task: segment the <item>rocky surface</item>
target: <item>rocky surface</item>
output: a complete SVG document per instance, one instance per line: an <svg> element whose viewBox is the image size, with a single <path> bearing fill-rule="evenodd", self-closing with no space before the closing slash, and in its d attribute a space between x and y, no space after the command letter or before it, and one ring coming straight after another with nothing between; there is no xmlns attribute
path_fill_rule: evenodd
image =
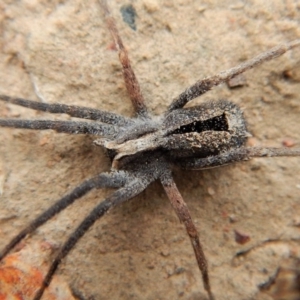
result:
<svg viewBox="0 0 300 300"><path fill-rule="evenodd" d="M217 299L272 299L270 295L260 291L258 286L269 281L283 262L293 264L294 259L300 258L300 158L278 158L274 159L260 159L216 169L195 172L177 171L175 178L198 228L208 261L213 290ZM125 43L148 105L154 114L161 114L178 94L197 80L236 65L282 42L300 38L300 4L296 1L249 2L235 1L177 1L137 0L132 2L111 1L112 10ZM119 62L97 1L14 1L4 0L0 5L0 93L37 100L94 107L130 116L133 111L124 86ZM60 267L59 273L65 277L71 287L87 299L206 299L200 276L190 243L183 227L179 222L159 184L155 183L138 197L111 212L95 225L82 239ZM109 170L109 160L101 149L92 145L92 137L58 134L52 131L37 132L14 129L0 129L0 243L1 247L33 218L82 181L100 172ZM191 103L224 98L232 100L243 108L252 134L249 144L281 147L287 140L300 147L300 49L295 49L283 56L246 73L241 86L234 88L223 85ZM96 190L80 200L26 239L26 243L43 240L58 248L74 228L109 191ZM0 118L69 119L65 116L54 116L0 103ZM129 19L122 20L122 4L132 4L136 14L134 31ZM249 237L245 243L239 243L238 235Z"/></svg>

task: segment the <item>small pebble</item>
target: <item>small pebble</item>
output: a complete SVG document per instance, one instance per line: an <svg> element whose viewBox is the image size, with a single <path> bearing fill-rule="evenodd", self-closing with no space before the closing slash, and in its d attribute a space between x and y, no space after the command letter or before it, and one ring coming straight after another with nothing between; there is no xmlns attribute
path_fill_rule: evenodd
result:
<svg viewBox="0 0 300 300"><path fill-rule="evenodd" d="M235 237L235 241L239 244L245 244L250 241L250 236L237 230L234 230Z"/></svg>

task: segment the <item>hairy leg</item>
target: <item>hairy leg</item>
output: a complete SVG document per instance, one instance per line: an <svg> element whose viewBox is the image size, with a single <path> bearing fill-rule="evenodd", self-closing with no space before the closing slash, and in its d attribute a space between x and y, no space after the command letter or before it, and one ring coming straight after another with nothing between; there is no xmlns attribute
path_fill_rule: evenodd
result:
<svg viewBox="0 0 300 300"><path fill-rule="evenodd" d="M267 157L290 156L300 156L300 148L291 149L285 148L271 148L249 147L240 147L242 148L233 149L223 153L217 155L204 158L192 158L183 160L179 163L182 168L187 169L192 169L196 170L221 166L239 161L248 160L254 157Z"/></svg>
<svg viewBox="0 0 300 300"><path fill-rule="evenodd" d="M190 213L186 204L176 186L171 174L168 173L160 178L161 182L170 201L177 215L181 222L185 225L186 229L191 241L198 265L202 275L202 278L205 290L207 291L210 300L214 299L211 289L210 285L208 272L207 263L199 238L197 230L192 220Z"/></svg>
<svg viewBox="0 0 300 300"><path fill-rule="evenodd" d="M262 53L251 59L237 66L227 70L223 71L218 74L208 78L203 79L198 81L193 85L188 88L182 93L174 99L166 112L181 108L187 103L197 97L205 93L211 89L211 88L229 80L230 79L252 68L265 62L275 58L296 47L300 46L300 38L291 42L282 44Z"/></svg>
<svg viewBox="0 0 300 300"><path fill-rule="evenodd" d="M0 260L2 260L23 238L34 231L54 216L60 212L93 189L106 187L113 188L119 188L125 185L130 178L128 174L122 171L120 172L115 172L110 174L104 173L85 181L78 186L71 192L60 199L48 209L40 215L25 228L14 237L5 247L0 253Z"/></svg>
<svg viewBox="0 0 300 300"><path fill-rule="evenodd" d="M120 126L128 125L134 123L130 119L116 114L91 108L78 106L68 105L56 103L44 103L36 101L29 100L21 98L12 97L5 95L0 95L0 101L2 101L21 106L32 109L51 113L56 114L61 113L67 114L73 117L85 119L93 120L113 125Z"/></svg>
<svg viewBox="0 0 300 300"><path fill-rule="evenodd" d="M62 247L53 261L44 279L43 283L41 287L35 296L34 300L40 300L43 294L45 289L50 283L54 274L58 267L61 261L71 250L79 240L95 222L103 216L109 210L114 207L119 205L127 200L129 200L143 191L153 179L152 176L148 176L147 180L138 179L136 178L122 188L116 191L105 200L95 207L87 217L83 221L71 235Z"/></svg>
<svg viewBox="0 0 300 300"><path fill-rule="evenodd" d="M29 129L36 130L47 130L51 129L59 132L73 134L87 134L96 135L109 138L115 138L119 132L119 131L115 126L111 125L107 125L102 123L92 122L65 121L38 120L31 120L9 119L0 119L0 127L19 128Z"/></svg>
<svg viewBox="0 0 300 300"><path fill-rule="evenodd" d="M146 105L145 105L143 96L141 92L139 84L131 65L128 55L127 51L125 48L122 40L119 33L114 19L110 12L107 1L105 0L99 0L105 14L105 18L107 23L108 28L110 31L119 54L119 59L121 63L123 69L123 73L125 84L136 113L139 117L149 118L149 116Z"/></svg>

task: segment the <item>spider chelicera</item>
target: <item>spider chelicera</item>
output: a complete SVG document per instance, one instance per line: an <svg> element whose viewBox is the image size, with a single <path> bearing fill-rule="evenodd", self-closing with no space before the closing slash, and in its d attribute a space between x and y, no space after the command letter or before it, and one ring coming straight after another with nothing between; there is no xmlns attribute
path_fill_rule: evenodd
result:
<svg viewBox="0 0 300 300"><path fill-rule="evenodd" d="M134 197L144 191L151 182L159 180L180 220L185 226L188 233L209 299L214 299L210 284L206 259L196 229L186 205L175 184L172 174L174 167L186 169L202 169L216 167L235 162L248 160L253 157L278 156L300 156L300 149L246 147L245 143L249 135L242 112L238 106L226 100L206 103L194 107L184 108L187 103L218 85L266 61L273 59L291 49L300 45L300 39L273 48L235 67L208 78L198 81L174 99L165 113L158 117L154 117L147 108L137 80L131 66L127 53L110 12L106 0L101 0L101 5L104 11L108 27L118 50L126 87L134 108L136 115L131 119L108 112L90 108L57 104L48 104L0 94L0 100L33 109L53 113L64 113L77 118L87 119L91 122L6 119L0 119L0 126L5 127L44 130L48 129L71 134L89 134L97 137L94 143L106 149L112 163L110 172L101 174L85 181L59 200L31 223L8 243L0 253L1 260L26 236L31 233L55 215L92 190L100 188L117 188L114 192L93 209L66 241L58 252L51 265L42 285L35 295L35 300L40 299L51 280L62 259L66 256L90 227L110 209Z"/></svg>

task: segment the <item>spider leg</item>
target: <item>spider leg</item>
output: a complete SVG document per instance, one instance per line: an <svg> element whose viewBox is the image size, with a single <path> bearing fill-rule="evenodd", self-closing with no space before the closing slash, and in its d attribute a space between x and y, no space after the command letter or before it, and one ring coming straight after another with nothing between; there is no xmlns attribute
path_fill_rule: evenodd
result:
<svg viewBox="0 0 300 300"><path fill-rule="evenodd" d="M210 300L214 299L211 289L210 285L208 272L207 261L200 242L198 233L196 228L192 220L190 213L186 204L176 186L171 174L164 174L160 179L166 193L177 215L181 222L185 225L186 229L191 241L198 265L202 275L202 278L205 290L207 291Z"/></svg>
<svg viewBox="0 0 300 300"><path fill-rule="evenodd" d="M291 149L285 148L275 148L269 147L271 148L249 147L241 147L224 152L217 155L204 158L193 158L184 160L179 163L182 168L187 169L201 169L210 168L214 167L221 166L231 163L248 160L253 157L267 157L290 156L300 156L300 148Z"/></svg>
<svg viewBox="0 0 300 300"><path fill-rule="evenodd" d="M113 38L114 42L119 54L119 59L122 65L123 75L127 91L134 107L135 111L138 116L145 118L149 118L149 116L146 105L145 105L143 96L141 92L139 84L131 65L126 48L125 48L122 40L119 33L114 19L110 12L107 1L105 0L100 0L100 4L105 14L105 18L107 23L108 28Z"/></svg>
<svg viewBox="0 0 300 300"><path fill-rule="evenodd" d="M93 120L101 122L108 124L120 126L128 125L134 123L130 119L116 114L91 108L72 105L68 105L56 103L44 103L36 101L29 100L21 98L12 97L5 95L0 95L0 100L6 102L17 105L32 109L51 113L55 114L62 113L67 114L73 117L85 119Z"/></svg>
<svg viewBox="0 0 300 300"><path fill-rule="evenodd" d="M110 209L121 204L126 201L137 195L143 191L153 179L153 177L148 176L148 178L143 178L147 180L145 180L136 178L122 188L116 191L112 194L106 199L94 208L86 218L82 222L63 245L59 252L53 261L44 279L42 286L36 294L33 300L40 300L43 294L46 287L50 284L51 280L61 261L71 250L74 246L79 240L95 222L99 219Z"/></svg>
<svg viewBox="0 0 300 300"><path fill-rule="evenodd" d="M11 119L0 119L0 127L20 128L38 130L46 130L51 129L60 132L72 134L88 134L101 136L105 137L112 138L116 137L119 131L115 126L111 125L107 125L102 123L92 122L65 121L38 120L33 120Z"/></svg>
<svg viewBox="0 0 300 300"><path fill-rule="evenodd" d="M104 173L85 181L78 186L71 192L60 199L44 212L40 215L25 228L14 237L5 247L0 253L0 261L27 235L31 233L61 211L86 194L90 191L95 188L101 188L105 187L114 188L119 188L123 186L129 179L128 173L122 172L115 172L110 174Z"/></svg>
<svg viewBox="0 0 300 300"><path fill-rule="evenodd" d="M168 112L177 109L181 108L187 103L197 97L205 93L211 89L211 88L229 80L230 79L250 69L267 61L271 60L300 45L300 39L296 40L282 44L262 53L251 59L237 66L227 70L223 71L216 75L198 81L193 85L189 87L183 92L173 100L167 111Z"/></svg>

